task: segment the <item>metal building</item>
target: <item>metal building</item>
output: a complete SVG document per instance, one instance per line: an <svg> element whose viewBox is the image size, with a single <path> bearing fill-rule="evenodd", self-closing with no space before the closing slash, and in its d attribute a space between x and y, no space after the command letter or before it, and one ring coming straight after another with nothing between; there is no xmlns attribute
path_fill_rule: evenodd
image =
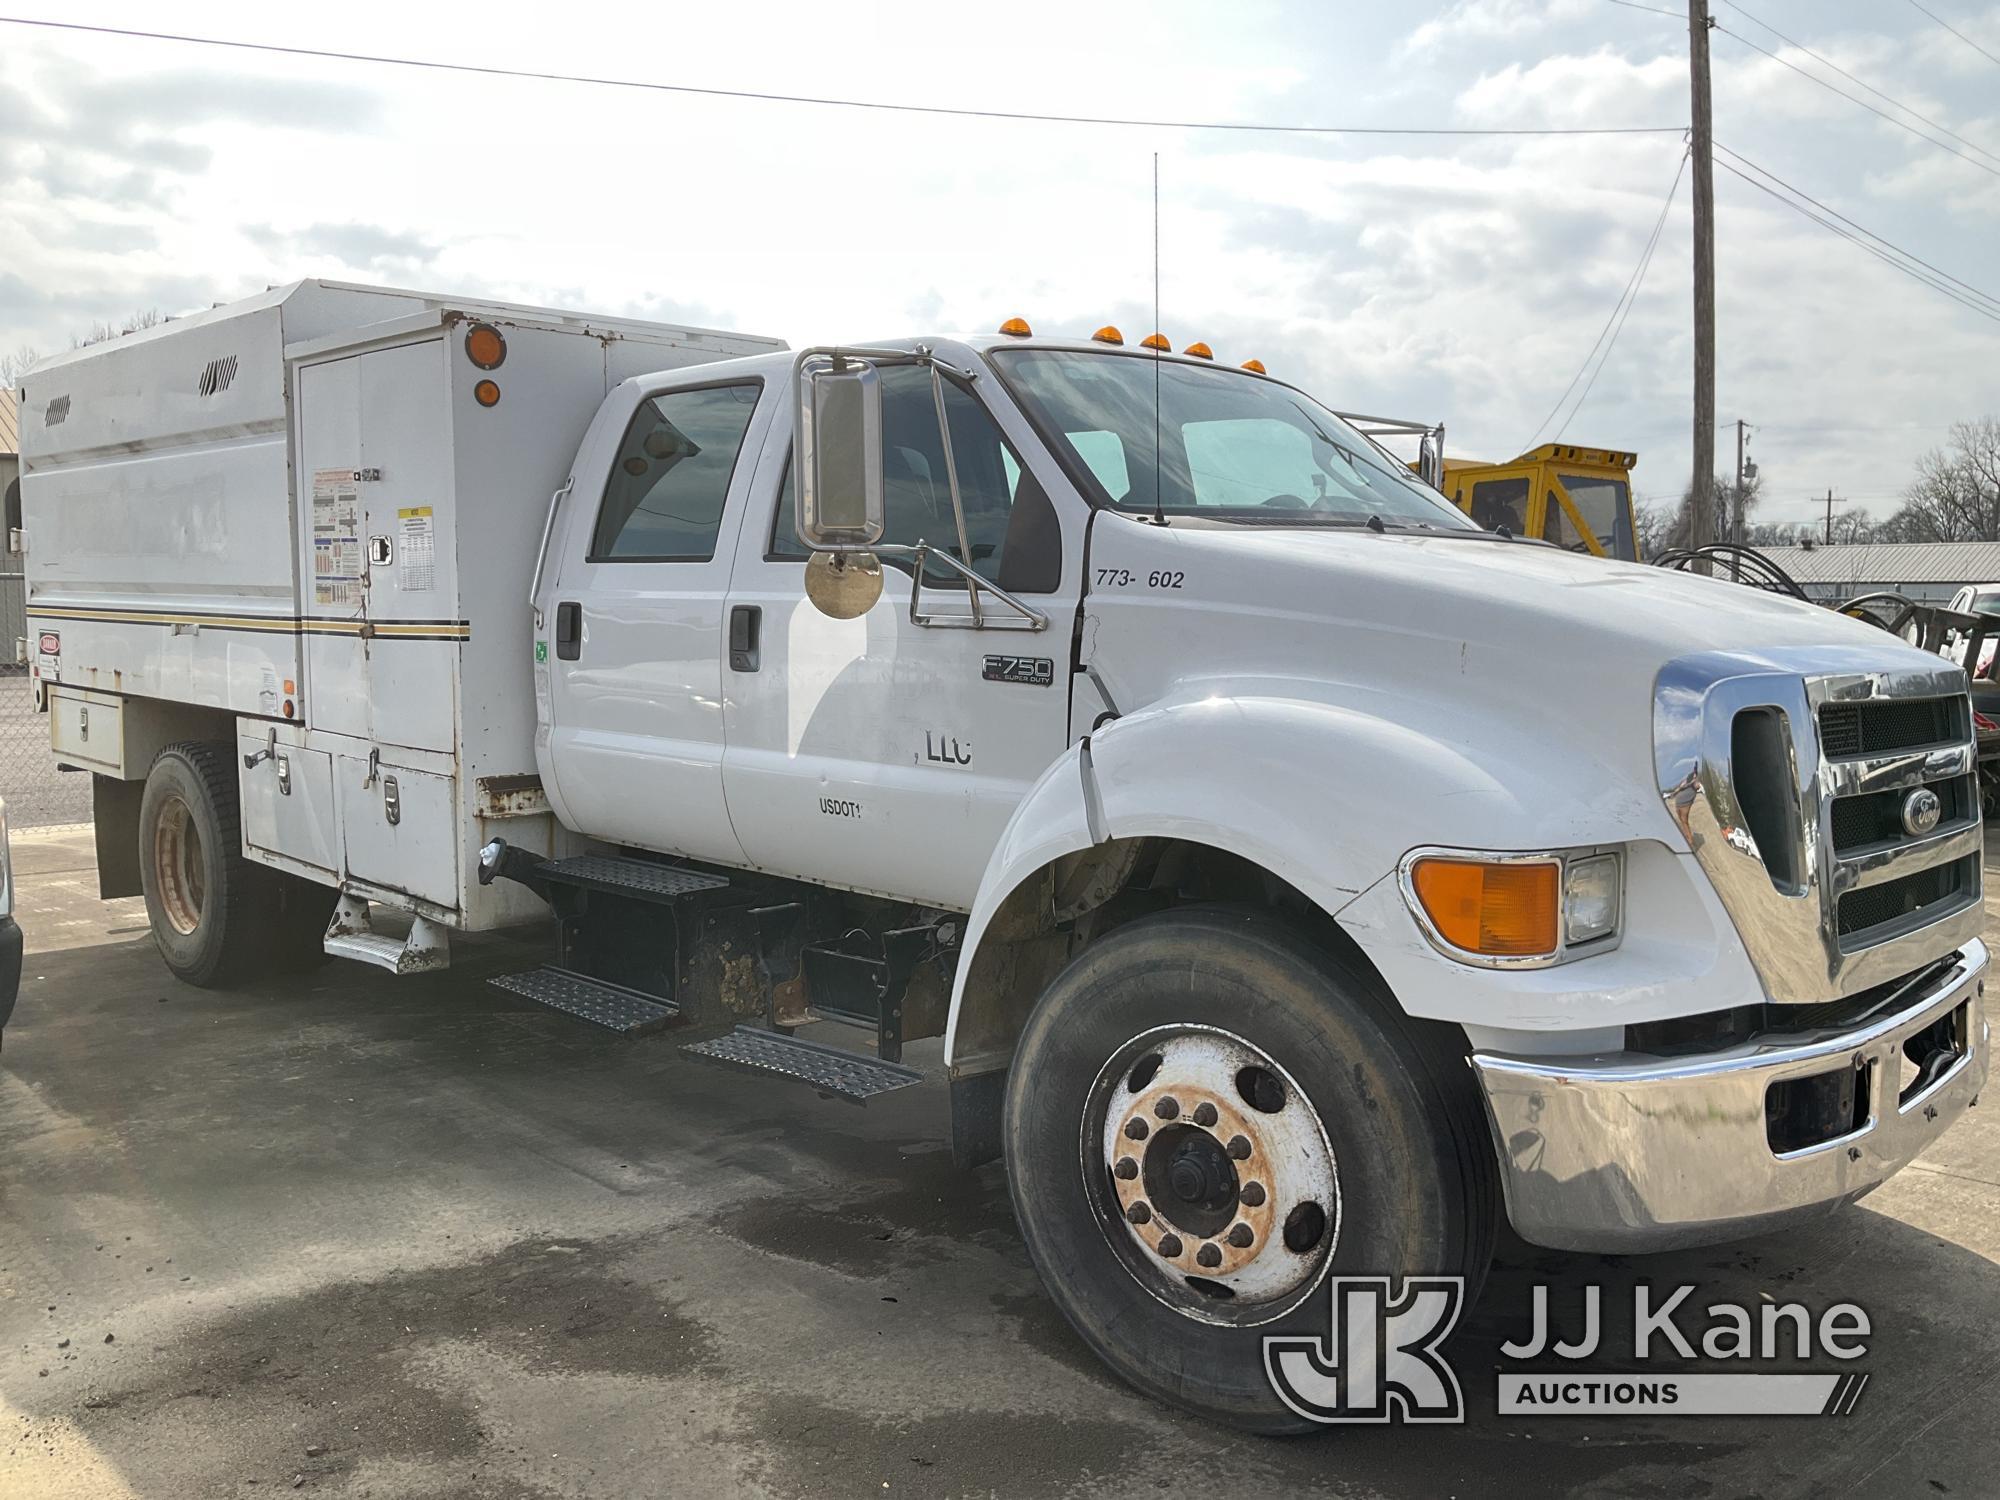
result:
<svg viewBox="0 0 2000 1500"><path fill-rule="evenodd" d="M1818 603L1836 603L1868 592L1893 591L1922 602L1946 604L1961 585L2000 583L2000 541L1999 542L1887 543L1760 547Z"/></svg>

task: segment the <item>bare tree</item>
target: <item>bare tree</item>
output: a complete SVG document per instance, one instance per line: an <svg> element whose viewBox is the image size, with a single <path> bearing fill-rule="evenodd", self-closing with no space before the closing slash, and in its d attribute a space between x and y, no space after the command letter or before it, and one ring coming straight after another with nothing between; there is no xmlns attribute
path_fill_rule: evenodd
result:
<svg viewBox="0 0 2000 1500"><path fill-rule="evenodd" d="M1883 527L1897 541L2000 540L2000 418L1990 416L1953 425L1948 449L1932 449L1919 460L1917 476L1904 493L1904 503Z"/></svg>
<svg viewBox="0 0 2000 1500"><path fill-rule="evenodd" d="M160 311L156 308L133 313L119 324L101 321L94 323L85 335L72 337L72 348L85 347L155 326L163 320Z"/></svg>
<svg viewBox="0 0 2000 1500"><path fill-rule="evenodd" d="M44 357L39 350L30 345L23 344L10 354L0 355L0 387L14 387L26 372Z"/></svg>

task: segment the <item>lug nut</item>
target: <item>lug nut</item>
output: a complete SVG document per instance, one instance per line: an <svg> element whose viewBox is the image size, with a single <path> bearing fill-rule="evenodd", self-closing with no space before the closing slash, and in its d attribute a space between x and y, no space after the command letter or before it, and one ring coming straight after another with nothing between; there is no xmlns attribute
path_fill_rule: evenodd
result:
<svg viewBox="0 0 2000 1500"><path fill-rule="evenodd" d="M1177 1258L1182 1253L1183 1247L1182 1243L1178 1237L1169 1234L1162 1237L1158 1243L1157 1248L1158 1253L1164 1258L1171 1259Z"/></svg>
<svg viewBox="0 0 2000 1500"><path fill-rule="evenodd" d="M1135 1159L1127 1157L1119 1160L1116 1164L1114 1170L1116 1177L1121 1180L1129 1181L1137 1177L1139 1173L1139 1165Z"/></svg>
<svg viewBox="0 0 2000 1500"><path fill-rule="evenodd" d="M1245 1160L1251 1155L1252 1147L1247 1137L1239 1134L1233 1137L1227 1144L1227 1154L1234 1160Z"/></svg>
<svg viewBox="0 0 2000 1500"><path fill-rule="evenodd" d="M1200 1103L1193 1113L1192 1118L1195 1124L1205 1127L1212 1127L1218 1119L1218 1113L1214 1105L1208 1102Z"/></svg>
<svg viewBox="0 0 2000 1500"><path fill-rule="evenodd" d="M1196 1251L1196 1260L1202 1267L1211 1268L1219 1266L1222 1259L1222 1253L1220 1248L1212 1243L1205 1243Z"/></svg>
<svg viewBox="0 0 2000 1500"><path fill-rule="evenodd" d="M1150 1221L1152 1214L1150 1207L1147 1203L1142 1201L1131 1204L1126 1210L1125 1215L1129 1222L1136 1225L1143 1225Z"/></svg>
<svg viewBox="0 0 2000 1500"><path fill-rule="evenodd" d="M1124 1128L1124 1135L1128 1138L1136 1141L1146 1139L1149 1133L1149 1127L1143 1119L1135 1117L1128 1121Z"/></svg>
<svg viewBox="0 0 2000 1500"><path fill-rule="evenodd" d="M1155 1103L1154 1112L1160 1119L1171 1121L1178 1117L1180 1110L1178 1103L1172 1096L1163 1096Z"/></svg>
<svg viewBox="0 0 2000 1500"><path fill-rule="evenodd" d="M1261 1184L1253 1181L1243 1185L1239 1194L1240 1201L1246 1206L1254 1208L1262 1206L1266 1200L1266 1191Z"/></svg>
<svg viewBox="0 0 2000 1500"><path fill-rule="evenodd" d="M1254 1232L1247 1223L1239 1222L1230 1229L1227 1236L1228 1242L1236 1248L1248 1248L1254 1241Z"/></svg>

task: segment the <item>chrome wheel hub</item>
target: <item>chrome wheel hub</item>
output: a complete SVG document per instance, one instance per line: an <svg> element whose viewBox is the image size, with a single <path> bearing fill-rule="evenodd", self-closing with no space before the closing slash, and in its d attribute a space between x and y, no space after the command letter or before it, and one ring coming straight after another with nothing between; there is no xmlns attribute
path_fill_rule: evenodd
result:
<svg viewBox="0 0 2000 1500"><path fill-rule="evenodd" d="M1265 1052L1236 1035L1210 1028L1176 1027L1148 1033L1119 1049L1098 1077L1084 1139L1087 1170L1096 1177L1114 1251L1148 1291L1186 1312L1209 1321L1256 1322L1281 1315L1323 1275L1338 1231L1339 1193L1334 1157L1323 1126L1306 1095Z"/></svg>

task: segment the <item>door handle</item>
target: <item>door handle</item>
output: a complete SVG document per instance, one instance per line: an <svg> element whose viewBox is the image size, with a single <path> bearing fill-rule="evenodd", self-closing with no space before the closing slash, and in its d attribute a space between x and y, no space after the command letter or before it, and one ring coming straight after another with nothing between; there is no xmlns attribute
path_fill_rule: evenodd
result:
<svg viewBox="0 0 2000 1500"><path fill-rule="evenodd" d="M760 660L761 607L753 605L736 605L731 608L729 624L729 644L730 666L733 671L747 673L759 670Z"/></svg>
<svg viewBox="0 0 2000 1500"><path fill-rule="evenodd" d="M581 608L579 602L565 601L557 604L555 630L556 652L559 659L573 661L579 659L581 642Z"/></svg>

